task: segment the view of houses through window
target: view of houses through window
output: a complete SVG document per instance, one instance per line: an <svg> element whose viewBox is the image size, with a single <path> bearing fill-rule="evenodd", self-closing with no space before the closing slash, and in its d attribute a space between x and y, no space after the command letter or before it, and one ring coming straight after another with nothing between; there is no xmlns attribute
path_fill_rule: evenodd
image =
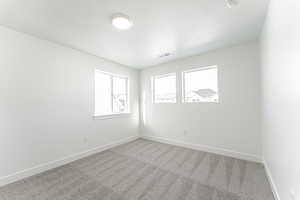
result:
<svg viewBox="0 0 300 200"><path fill-rule="evenodd" d="M115 75L108 73L96 70L95 73L95 115L97 116L114 114L125 113L129 112L128 91L128 78L123 76Z"/></svg>
<svg viewBox="0 0 300 200"><path fill-rule="evenodd" d="M215 67L199 68L194 70L188 71L183 72L183 77L182 75L183 81L183 102L189 103L194 102L218 102L218 73L216 65Z"/></svg>
<svg viewBox="0 0 300 200"><path fill-rule="evenodd" d="M218 94L218 71L217 66L212 66L210 67L204 67L182 72L182 102L185 103L210 102L218 102L219 97ZM167 74L158 76L152 76L152 83L153 103L176 103L176 92L177 94L176 84L177 82L176 73Z"/></svg>

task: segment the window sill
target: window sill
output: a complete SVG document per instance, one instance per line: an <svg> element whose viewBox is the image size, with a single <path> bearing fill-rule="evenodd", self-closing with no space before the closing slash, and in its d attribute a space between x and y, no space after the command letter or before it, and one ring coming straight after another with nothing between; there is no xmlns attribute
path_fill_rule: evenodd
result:
<svg viewBox="0 0 300 200"><path fill-rule="evenodd" d="M182 102L182 104L203 104L207 103L210 104L218 104L221 102L217 101L200 101L198 102Z"/></svg>
<svg viewBox="0 0 300 200"><path fill-rule="evenodd" d="M177 102L155 102L157 103L152 103L155 104L177 104Z"/></svg>
<svg viewBox="0 0 300 200"><path fill-rule="evenodd" d="M131 113L118 113L120 114L116 114L102 115L95 115L92 117L96 120L104 120L116 118L126 118L131 116Z"/></svg>

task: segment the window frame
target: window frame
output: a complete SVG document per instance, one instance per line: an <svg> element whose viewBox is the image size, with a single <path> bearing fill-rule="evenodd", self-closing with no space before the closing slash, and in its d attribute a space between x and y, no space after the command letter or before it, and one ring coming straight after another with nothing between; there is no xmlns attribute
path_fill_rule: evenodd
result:
<svg viewBox="0 0 300 200"><path fill-rule="evenodd" d="M181 103L186 104L190 104L207 103L218 103L220 102L219 97L219 70L218 65L209 65L211 66L200 67L194 68L187 70L181 72L182 87L181 90L182 91L181 98ZM217 69L217 84L218 92L217 90L218 97L217 101L205 101L193 102L189 102L185 101L185 74L188 73L200 71L208 70L211 69Z"/></svg>
<svg viewBox="0 0 300 200"><path fill-rule="evenodd" d="M95 68L94 77L94 118L105 119L109 119L117 117L125 117L131 114L130 105L130 80L129 76L118 74L113 73L105 71L100 70ZM96 85L96 77L95 79L96 73L101 73L110 76L110 83L111 89L110 93L111 107L111 113L105 114L97 114L95 109L96 107L96 89L95 91ZM126 95L127 107L126 112L113 112L113 101L114 89L113 87L114 83L113 79L114 77L117 78L121 78L126 80Z"/></svg>
<svg viewBox="0 0 300 200"><path fill-rule="evenodd" d="M176 72L173 72L164 74L156 75L155 75L151 77L152 96L152 104L176 104L178 102L177 95L178 91L177 90L177 74ZM167 77L169 76L175 76L175 102L155 102L155 80L158 78L162 78Z"/></svg>

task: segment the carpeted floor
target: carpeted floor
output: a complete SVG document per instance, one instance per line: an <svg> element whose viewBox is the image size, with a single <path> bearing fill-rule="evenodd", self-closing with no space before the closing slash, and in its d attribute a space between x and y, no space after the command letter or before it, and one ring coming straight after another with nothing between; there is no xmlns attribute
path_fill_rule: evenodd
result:
<svg viewBox="0 0 300 200"><path fill-rule="evenodd" d="M136 200L138 199L143 200L274 200L266 176L263 166L260 164L204 152L192 150L142 139L137 140L117 147L112 149L80 160L69 164L0 188L0 200Z"/></svg>

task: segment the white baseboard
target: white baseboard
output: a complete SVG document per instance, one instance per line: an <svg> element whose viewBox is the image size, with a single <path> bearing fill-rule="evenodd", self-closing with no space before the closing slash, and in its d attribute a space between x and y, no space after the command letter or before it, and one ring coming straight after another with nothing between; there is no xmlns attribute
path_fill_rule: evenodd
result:
<svg viewBox="0 0 300 200"><path fill-rule="evenodd" d="M262 161L262 159L258 156L250 154L243 153L225 149L213 147L205 145L194 144L190 143L185 143L180 141L172 140L164 138L159 137L147 136L141 136L141 138L142 138L163 143L174 145L178 146L192 149L197 150L213 153L222 155L236 158L244 160L252 161L253 162L257 162L261 163Z"/></svg>
<svg viewBox="0 0 300 200"><path fill-rule="evenodd" d="M69 163L91 155L97 153L101 152L119 145L135 140L139 138L138 136L133 136L105 145L101 146L82 152L73 155L57 160L46 163L27 169L20 171L10 175L4 177L0 177L0 187L17 181L26 178L46 171L55 168Z"/></svg>
<svg viewBox="0 0 300 200"><path fill-rule="evenodd" d="M267 176L269 182L273 193L273 195L275 199L276 200L280 200L280 198L277 187L275 183L269 167L266 161L263 158L263 162Z"/></svg>

